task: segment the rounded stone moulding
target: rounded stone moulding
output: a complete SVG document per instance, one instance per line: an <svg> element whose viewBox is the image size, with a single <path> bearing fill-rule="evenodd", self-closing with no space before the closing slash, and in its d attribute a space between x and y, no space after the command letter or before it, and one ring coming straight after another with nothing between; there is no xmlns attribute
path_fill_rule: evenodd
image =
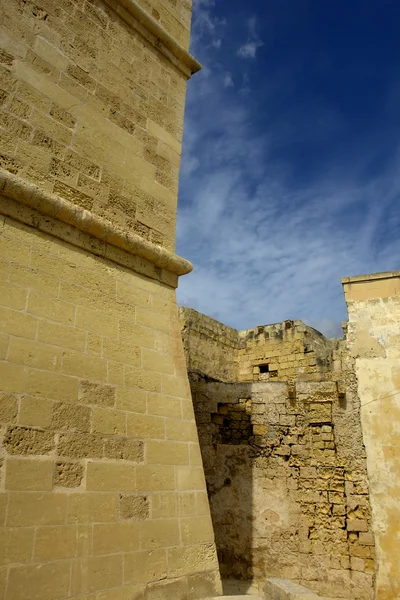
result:
<svg viewBox="0 0 400 600"><path fill-rule="evenodd" d="M151 36L153 45L157 47L162 51L164 48L170 57L172 56L177 67L189 78L202 68L201 64L167 32L140 6L136 0L103 0L107 5L118 13L121 18L128 24L136 28L138 22Z"/></svg>
<svg viewBox="0 0 400 600"><path fill-rule="evenodd" d="M90 236L98 239L127 253L144 259L160 269L164 269L178 276L184 275L192 271L193 265L185 259L180 257L164 248L146 240L137 234L129 232L54 194L40 188L33 184L0 168L0 198L5 197L22 204L42 214L73 227ZM7 208L0 203L0 214L8 214Z"/></svg>

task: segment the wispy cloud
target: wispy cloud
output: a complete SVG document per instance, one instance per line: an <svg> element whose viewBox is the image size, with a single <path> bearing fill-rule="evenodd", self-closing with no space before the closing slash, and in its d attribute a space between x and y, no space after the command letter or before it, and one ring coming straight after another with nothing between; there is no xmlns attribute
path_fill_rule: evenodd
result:
<svg viewBox="0 0 400 600"><path fill-rule="evenodd" d="M225 19L218 18L212 13L212 9L215 5L215 0L193 0L193 19L191 41L192 48L202 40L204 42L206 39L212 47L218 49L222 47L222 41L221 32L226 23Z"/></svg>
<svg viewBox="0 0 400 600"><path fill-rule="evenodd" d="M260 129L255 121L253 107L229 82L235 73L211 70L195 78L190 84L186 117L178 223L177 251L194 262L195 272L181 279L178 294L179 301L239 329L291 319L301 319L330 336L341 335L340 323L346 316L340 278L345 275L394 269L400 254L399 226L400 170L400 154L373 180L362 176L371 158L369 151L349 165L344 162L336 162L304 184L293 178L291 162L276 158L282 148L295 146L307 136L311 126L318 124L318 135L329 142L332 132L344 127L340 115L327 106L314 106L310 114L297 105L288 125L287 112L271 120L268 127ZM278 82L272 82L264 111L268 111L276 100L274 90ZM198 50L204 63L213 62L214 56L205 52L199 38ZM250 88L254 83L246 75L246 86Z"/></svg>
<svg viewBox="0 0 400 600"><path fill-rule="evenodd" d="M234 87L234 84L233 79L231 73L226 73L223 78L223 84L225 88Z"/></svg>
<svg viewBox="0 0 400 600"><path fill-rule="evenodd" d="M237 55L243 58L255 58L256 56L257 50L264 45L262 41L260 40L252 40L254 41L249 41L241 46L238 50Z"/></svg>
<svg viewBox="0 0 400 600"><path fill-rule="evenodd" d="M247 42L240 46L237 51L237 55L242 58L249 59L255 59L258 49L262 47L264 43L259 37L257 31L257 23L256 18L253 16L248 19L247 23L247 27L249 36Z"/></svg>

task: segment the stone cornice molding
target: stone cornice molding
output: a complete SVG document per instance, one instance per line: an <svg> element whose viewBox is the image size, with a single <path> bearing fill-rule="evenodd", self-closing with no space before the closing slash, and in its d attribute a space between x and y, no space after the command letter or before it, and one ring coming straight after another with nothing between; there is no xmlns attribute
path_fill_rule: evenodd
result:
<svg viewBox="0 0 400 600"><path fill-rule="evenodd" d="M189 78L202 68L201 64L186 50L176 42L174 38L169 34L138 4L136 0L103 0L111 8L129 25L143 34L154 46L160 50L162 54L168 58Z"/></svg>
<svg viewBox="0 0 400 600"><path fill-rule="evenodd" d="M92 213L15 175L0 169L0 199L4 197L30 208L40 214L72 227L89 236L116 248L130 255L143 259L158 269L165 270L177 276L189 273L193 268L191 263L160 246L153 244L136 234L122 229ZM0 212L24 222L28 221L21 212L17 214L15 210L10 210L6 202L0 202ZM53 233L57 237L74 244L74 240L68 235ZM107 257L106 252L96 251L95 254ZM42 226L34 224L38 229L47 230ZM27 224L32 226L32 219Z"/></svg>
<svg viewBox="0 0 400 600"><path fill-rule="evenodd" d="M389 271L342 278L342 283L346 302L348 306L353 302L367 302L372 300L376 300L392 298L400 298L400 271Z"/></svg>
<svg viewBox="0 0 400 600"><path fill-rule="evenodd" d="M400 278L400 271L398 270L396 271L380 272L376 273L359 275L347 277L342 277L341 281L343 285L347 284L356 283L367 282L385 279Z"/></svg>

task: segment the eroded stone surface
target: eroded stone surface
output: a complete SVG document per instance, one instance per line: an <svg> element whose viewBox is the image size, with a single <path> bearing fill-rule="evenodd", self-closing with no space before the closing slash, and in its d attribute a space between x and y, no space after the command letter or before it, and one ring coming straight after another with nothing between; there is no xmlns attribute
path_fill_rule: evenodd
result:
<svg viewBox="0 0 400 600"><path fill-rule="evenodd" d="M181 339L175 293L178 275L189 272L191 264L175 255L176 208L187 78L200 66L187 53L192 5L189 0L149 0L124 2L109 0L0 0L0 506L0 598L6 600L73 598L77 600L199 599L220 594L221 588L215 545Z"/></svg>
<svg viewBox="0 0 400 600"><path fill-rule="evenodd" d="M344 279L343 283L349 315L348 332L348 352L354 365L361 404L361 421L367 456L370 492L377 557L376 598L380 600L389 600L400 596L400 578L398 524L400 477L400 449L398 424L400 417L400 370L399 366L400 352L400 272L394 272ZM356 521L354 530L359 532L357 537L365 543L372 542L372 536L363 529L364 523Z"/></svg>
<svg viewBox="0 0 400 600"><path fill-rule="evenodd" d="M195 411L222 577L263 580L267 577L286 577L322 595L363 600L373 598L374 547L366 544L362 535L371 535L371 520L365 452L362 438L356 382L352 363L345 353L344 340L327 340L320 334L298 322L259 327L249 332L236 332L192 310L180 309ZM217 358L216 362L206 359L207 355Z"/></svg>

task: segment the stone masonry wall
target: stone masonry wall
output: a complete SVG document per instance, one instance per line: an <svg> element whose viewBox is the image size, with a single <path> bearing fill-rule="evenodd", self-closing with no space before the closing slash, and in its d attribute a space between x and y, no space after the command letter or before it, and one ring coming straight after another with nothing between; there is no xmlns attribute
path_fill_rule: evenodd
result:
<svg viewBox="0 0 400 600"><path fill-rule="evenodd" d="M400 438L399 433L400 411L400 326L400 271L348 278L343 279L344 290L349 314L348 335L348 361L352 363L354 372L354 386L360 396L362 433L366 450L372 512L372 523L375 536L377 557L376 600L390 600L400 597L400 548L398 519L400 496Z"/></svg>
<svg viewBox="0 0 400 600"><path fill-rule="evenodd" d="M179 1L173 0L139 0L139 4L160 24L165 31L169 34L185 49L189 48L191 22L192 8L192 0L183 0Z"/></svg>
<svg viewBox="0 0 400 600"><path fill-rule="evenodd" d="M332 352L335 342L325 339L319 332L299 321L288 321L282 323L258 327L251 330L239 332L239 349L238 353L239 371L238 377L240 381L258 380L285 381L295 378L297 374L305 374L309 380L321 378L321 373L332 370L333 357Z"/></svg>
<svg viewBox="0 0 400 600"><path fill-rule="evenodd" d="M248 359L242 351L242 364L249 363L247 381L232 380L219 382L213 365L202 373L197 369L189 373L222 577L264 580L267 576L286 577L329 597L365 600L373 598L375 563L365 453L361 431L357 387L351 362L343 352L343 340L326 340L320 334L298 322L262 327L238 335L250 340ZM297 349L297 366L278 368L278 376L254 372L255 361L265 364L279 364L279 358L289 356ZM194 356L194 343L188 365L208 365L201 357L206 356L206 340L203 339L201 356ZM306 349L314 353L314 364L300 365L300 360L308 360ZM306 330L310 331L307 345L304 340Z"/></svg>
<svg viewBox="0 0 400 600"><path fill-rule="evenodd" d="M195 371L221 381L291 381L300 375L306 379L319 381L323 378L332 379L334 372L338 373L337 377L340 378L343 342L339 340L328 340L316 330L299 321L286 321L282 323L257 327L249 330L238 331L192 309L181 306L179 312L182 328L182 336L189 371Z"/></svg>
<svg viewBox="0 0 400 600"><path fill-rule="evenodd" d="M0 598L10 600L71 598L105 600L120 598L200 598L218 585L212 529L180 335L174 290L3 217L0 221L1 271L0 314L0 465Z"/></svg>
<svg viewBox="0 0 400 600"><path fill-rule="evenodd" d="M0 167L22 177L117 225L135 232L149 240L173 250L175 242L175 218L185 99L186 76L133 27L122 18L118 0L106 3L99 0L0 0ZM169 23L169 32L188 47L190 3L184 0L175 3L143 0L142 5L163 25Z"/></svg>
<svg viewBox="0 0 400 600"><path fill-rule="evenodd" d="M0 600L199 600L219 594L221 587L208 500L181 338L175 292L178 276L190 270L189 263L174 255L176 205L186 80L199 65L187 53L190 12L190 1L148 0L139 4L134 0L0 0L0 580Z"/></svg>
<svg viewBox="0 0 400 600"><path fill-rule="evenodd" d="M238 345L238 332L207 316L185 307L180 307L179 314L182 330L182 338L184 346L188 370L206 374L210 377L222 381L234 381L237 377L238 363L237 359Z"/></svg>

